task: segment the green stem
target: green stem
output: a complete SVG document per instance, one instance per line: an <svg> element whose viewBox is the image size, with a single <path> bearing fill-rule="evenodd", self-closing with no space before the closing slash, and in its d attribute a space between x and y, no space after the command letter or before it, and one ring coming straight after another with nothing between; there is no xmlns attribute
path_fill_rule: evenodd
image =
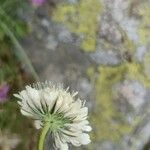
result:
<svg viewBox="0 0 150 150"><path fill-rule="evenodd" d="M13 33L9 28L4 22L0 21L0 25L1 27L4 31L6 35L8 35L12 42L14 44L19 55L21 60L25 63L28 68L30 72L36 80L39 80L39 78L30 61L27 55L22 47L16 38ZM0 13L4 14L5 13L1 7L0 8ZM7 18L9 19L8 15Z"/></svg>
<svg viewBox="0 0 150 150"><path fill-rule="evenodd" d="M44 144L46 136L50 128L50 124L49 123L45 124L45 125L42 130L41 133L39 140L38 146L38 150L44 150Z"/></svg>

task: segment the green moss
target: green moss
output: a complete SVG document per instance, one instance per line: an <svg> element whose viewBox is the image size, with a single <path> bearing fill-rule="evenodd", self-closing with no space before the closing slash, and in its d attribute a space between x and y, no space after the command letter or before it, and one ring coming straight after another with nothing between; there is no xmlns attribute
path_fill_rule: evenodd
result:
<svg viewBox="0 0 150 150"><path fill-rule="evenodd" d="M96 108L93 110L95 110L91 116L93 125L95 128L95 133L93 136L94 140L98 140L96 141L103 140L107 140L118 141L122 136L126 134L130 134L134 127L137 123L138 121L136 117L134 122L131 124L127 123L124 118L122 114L118 111L117 105L115 105L116 102L114 94L113 96L113 91L112 89L114 85L122 81L126 78L130 79L131 80L137 80L141 83L146 87L150 87L150 81L145 75L142 70L143 70L142 65L137 63L130 63L126 62L126 63L116 66L112 67L104 66L98 67L98 75L95 82ZM88 76L92 79L95 73L94 74L94 69L90 68L87 70Z"/></svg>
<svg viewBox="0 0 150 150"><path fill-rule="evenodd" d="M76 34L80 36L83 36L83 40L80 45L81 49L87 52L91 52L95 50L96 46L96 33L98 26L98 20L97 18L100 13L102 9L102 8L101 4L99 0L86 0L86 3L85 0L79 0L79 2L78 3L73 5L69 4L61 4L57 6L56 10L55 10L52 18L56 21L59 22L64 23L71 32Z"/></svg>
<svg viewBox="0 0 150 150"><path fill-rule="evenodd" d="M149 9L150 7L150 3L148 2L144 3L142 3L138 10L138 12L141 17L140 23L139 25L138 32L140 39L140 43L142 44L146 44L150 43L150 28L149 23L150 25L149 17L150 19L150 13Z"/></svg>

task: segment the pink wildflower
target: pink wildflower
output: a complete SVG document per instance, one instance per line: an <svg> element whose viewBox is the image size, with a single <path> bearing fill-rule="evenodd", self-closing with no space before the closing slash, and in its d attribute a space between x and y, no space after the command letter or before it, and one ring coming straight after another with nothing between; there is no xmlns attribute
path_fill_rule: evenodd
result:
<svg viewBox="0 0 150 150"><path fill-rule="evenodd" d="M28 0L35 6L40 6L47 0Z"/></svg>
<svg viewBox="0 0 150 150"><path fill-rule="evenodd" d="M0 86L0 103L6 101L7 96L9 89L9 85L5 84L1 85Z"/></svg>

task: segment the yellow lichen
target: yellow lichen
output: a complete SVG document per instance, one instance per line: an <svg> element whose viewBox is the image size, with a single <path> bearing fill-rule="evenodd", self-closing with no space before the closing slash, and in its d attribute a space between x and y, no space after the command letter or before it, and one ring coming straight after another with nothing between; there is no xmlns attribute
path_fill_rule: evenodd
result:
<svg viewBox="0 0 150 150"><path fill-rule="evenodd" d="M134 41L129 38L125 30L124 30L119 26L118 25L118 30L119 30L122 36L122 43L121 50L126 52L127 51L131 53L133 53L135 51L136 47Z"/></svg>
<svg viewBox="0 0 150 150"><path fill-rule="evenodd" d="M118 66L111 67L107 66L102 66L98 67L98 75L95 82L96 107L93 112L91 117L93 125L95 129L95 133L93 136L93 140L97 141L102 140L107 140L118 141L122 136L126 134L130 134L134 127L137 123L137 118L130 124L126 122L122 114L118 110L117 106L115 105L116 103L115 97L112 89L114 85L122 81L126 78L130 80L137 80L146 87L150 87L150 81L145 75L143 72L141 64L135 62L131 63L126 62L126 63L118 65ZM95 69L89 68L87 72L91 79L93 78Z"/></svg>
<svg viewBox="0 0 150 150"><path fill-rule="evenodd" d="M90 76L90 79L93 83L95 76L94 78L95 74L95 68L93 67L89 67L87 70L87 74L89 78Z"/></svg>
<svg viewBox="0 0 150 150"><path fill-rule="evenodd" d="M141 19L139 25L138 32L140 39L140 43L142 44L146 44L150 43L150 12L149 7L150 9L150 2L146 2L142 4L141 5L138 9L138 13L141 17Z"/></svg>
<svg viewBox="0 0 150 150"><path fill-rule="evenodd" d="M82 41L80 46L83 51L89 52L94 51L96 48L96 34L98 26L98 17L102 9L102 7L100 1L101 0L79 0L79 2L73 5L64 3L59 4L54 12L53 16L52 17L54 21L60 22L67 26L67 27L71 32L83 37L83 41Z"/></svg>
<svg viewBox="0 0 150 150"><path fill-rule="evenodd" d="M122 52L129 52L130 54L134 53L134 52L136 48L136 46L133 40L129 38L129 37L126 32L122 27L118 26L118 27L117 29L121 36L121 40L120 43L116 44L115 44L107 39L108 38L102 38L101 41L101 47L106 50L108 49L108 50L112 49L121 51Z"/></svg>
<svg viewBox="0 0 150 150"><path fill-rule="evenodd" d="M127 74L129 78L130 79L139 81L145 88L149 88L150 86L150 78L146 75L144 69L143 71L143 67L142 64L136 63L127 63L126 66L128 70L128 73Z"/></svg>
<svg viewBox="0 0 150 150"><path fill-rule="evenodd" d="M119 122L119 118L121 117L121 114L118 112L113 103L113 99L112 86L116 83L121 81L122 80L126 70L125 67L126 66L112 67L108 67L102 66L104 67L99 67L98 69L100 73L98 77L97 78L95 85L96 91L96 105L97 105L95 113L93 115L93 121L92 119L93 124L96 129L95 136L95 140L118 140L122 134L124 134L130 132L131 128L132 127L128 125L124 122ZM115 119L116 121L113 120Z"/></svg>
<svg viewBox="0 0 150 150"><path fill-rule="evenodd" d="M129 52L133 53L136 47L135 46L134 42L127 37L126 37L123 43L122 43L124 50Z"/></svg>
<svg viewBox="0 0 150 150"><path fill-rule="evenodd" d="M145 54L143 61L143 66L144 72L148 79L150 79L150 52L149 52Z"/></svg>

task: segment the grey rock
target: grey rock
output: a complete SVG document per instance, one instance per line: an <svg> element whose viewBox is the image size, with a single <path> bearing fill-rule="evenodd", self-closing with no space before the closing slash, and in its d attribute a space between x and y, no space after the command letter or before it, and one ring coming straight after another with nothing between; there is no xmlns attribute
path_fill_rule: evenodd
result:
<svg viewBox="0 0 150 150"><path fill-rule="evenodd" d="M118 56L116 55L118 54L112 51L106 51L98 50L94 53L91 53L90 56L94 62L98 63L96 64L111 65L115 65L120 63L120 60Z"/></svg>
<svg viewBox="0 0 150 150"><path fill-rule="evenodd" d="M144 88L139 82L135 81L128 81L126 80L121 86L120 84L119 91L120 93L127 101L135 110L139 110L141 108L145 101L145 98L146 92Z"/></svg>
<svg viewBox="0 0 150 150"><path fill-rule="evenodd" d="M58 46L58 42L53 35L49 35L47 38L46 44L46 48L49 50L56 50L57 46Z"/></svg>
<svg viewBox="0 0 150 150"><path fill-rule="evenodd" d="M67 30L69 29L66 29L66 28L62 26L59 30L58 36L58 40L65 43L72 42L73 40L71 33Z"/></svg>
<svg viewBox="0 0 150 150"><path fill-rule="evenodd" d="M139 46L136 50L135 57L137 60L142 61L144 55L146 51L146 47L143 45L144 46Z"/></svg>
<svg viewBox="0 0 150 150"><path fill-rule="evenodd" d="M148 46L143 45L139 45L137 31L138 22L134 16L130 16L129 11L130 1L128 0L107 0L101 0L104 6L104 10L98 19L99 21L99 27L97 33L97 43L95 52L87 53L81 51L79 47L81 42L84 38L83 35L78 36L74 33L72 33L63 24L55 22L50 18L48 16L48 8L44 9L44 8L38 9L36 13L31 15L31 17L35 16L35 20L28 17L27 19L31 25L32 29L32 33L25 39L22 44L42 81L47 80L64 83L64 87L70 86L70 90L79 91L79 96L83 99L87 99L87 105L92 113L95 104L95 86L91 83L87 77L86 72L89 66L92 66L96 68L100 65L112 66L126 62L119 56L124 52L119 52L122 50L123 36L120 28L124 31L129 39L135 43L136 51L133 55L131 63L137 61L141 63L143 62L143 58L147 53ZM91 143L94 150L141 150L148 141L150 137L150 131L149 126L150 124L148 115L148 110L150 105L149 98L149 92L139 81L129 80L125 79L125 80L113 86L113 94L117 101L113 102L119 112L121 112L124 116L125 121L131 125L137 116L141 119L130 135L124 135L117 143L110 141L99 141ZM79 1L77 0L62 0L73 5ZM89 149L86 147L82 147L80 148L72 148L75 149ZM97 69L95 75L97 76Z"/></svg>

